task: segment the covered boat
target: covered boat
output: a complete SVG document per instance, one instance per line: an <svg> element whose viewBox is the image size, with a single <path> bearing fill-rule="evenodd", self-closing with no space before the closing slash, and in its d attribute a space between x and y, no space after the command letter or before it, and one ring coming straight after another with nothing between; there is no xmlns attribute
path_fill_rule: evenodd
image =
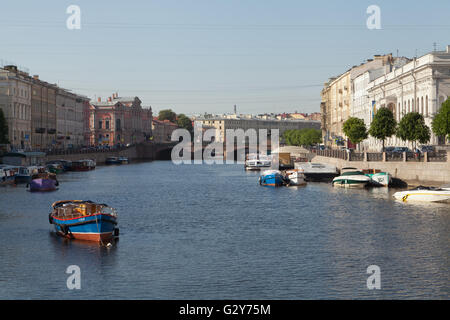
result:
<svg viewBox="0 0 450 320"><path fill-rule="evenodd" d="M54 225L56 233L61 236L71 239L75 239L100 242L111 240L114 236L118 236L117 219L117 211L105 204L99 204L91 201L77 200L65 200L59 201L52 204L53 211L49 215L49 222Z"/></svg>
<svg viewBox="0 0 450 320"><path fill-rule="evenodd" d="M258 171L258 170L270 168L271 166L272 161L270 156L266 155L256 154L248 154L246 158L245 165L245 170L251 170Z"/></svg>
<svg viewBox="0 0 450 320"><path fill-rule="evenodd" d="M306 185L306 181L304 173L302 169L294 169L290 170L287 170L286 172L286 176L289 181L288 184L290 186L299 186Z"/></svg>
<svg viewBox="0 0 450 320"><path fill-rule="evenodd" d="M55 174L46 172L42 172L32 175L31 180L28 185L31 192L37 192L35 191L41 192L52 191L56 190L59 183L57 179Z"/></svg>
<svg viewBox="0 0 450 320"><path fill-rule="evenodd" d="M393 194L394 198L405 202L409 201L432 202L439 202L450 203L450 185L445 185L439 188L420 186L414 189L403 191L397 192Z"/></svg>
<svg viewBox="0 0 450 320"><path fill-rule="evenodd" d="M57 164L62 166L64 172L69 171L71 171L72 163L71 161L60 159L62 160L55 160L49 161L46 163L47 165L52 164Z"/></svg>
<svg viewBox="0 0 450 320"><path fill-rule="evenodd" d="M332 182L333 186L349 188L363 188L367 186L370 182L371 178L367 176L361 171L360 171L355 168L343 168L340 176L334 178Z"/></svg>
<svg viewBox="0 0 450 320"><path fill-rule="evenodd" d="M20 167L19 170L16 175L16 183L19 184L23 183L26 184L30 183L33 174L37 174L39 171L39 167L35 166L31 166L27 167Z"/></svg>
<svg viewBox="0 0 450 320"><path fill-rule="evenodd" d="M299 163L295 163L295 169L303 169L306 181L323 182L329 182L339 175L338 171L336 167L332 165L320 163L304 162Z"/></svg>
<svg viewBox="0 0 450 320"><path fill-rule="evenodd" d="M85 171L94 170L96 166L96 164L94 160L88 159L84 159L86 160L82 160L74 161L72 163L72 171Z"/></svg>
<svg viewBox="0 0 450 320"><path fill-rule="evenodd" d="M259 177L259 181L260 185L267 186L276 186L274 187L286 185L289 182L287 178L285 178L281 172L277 170L268 170L263 172L263 174Z"/></svg>

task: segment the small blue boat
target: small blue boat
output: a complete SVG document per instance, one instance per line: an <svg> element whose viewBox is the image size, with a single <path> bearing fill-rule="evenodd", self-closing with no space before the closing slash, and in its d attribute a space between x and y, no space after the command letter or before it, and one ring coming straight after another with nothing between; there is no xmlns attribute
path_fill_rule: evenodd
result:
<svg viewBox="0 0 450 320"><path fill-rule="evenodd" d="M54 225L56 233L61 236L71 239L75 239L99 242L107 242L118 235L117 220L117 211L105 204L98 204L91 201L77 200L65 200L63 201L58 201L52 204L53 210L49 216L49 222Z"/></svg>
<svg viewBox="0 0 450 320"><path fill-rule="evenodd" d="M274 186L276 187L286 185L288 181L282 174L280 171L276 170L268 170L263 172L263 174L259 177L259 181L260 185L265 186Z"/></svg>

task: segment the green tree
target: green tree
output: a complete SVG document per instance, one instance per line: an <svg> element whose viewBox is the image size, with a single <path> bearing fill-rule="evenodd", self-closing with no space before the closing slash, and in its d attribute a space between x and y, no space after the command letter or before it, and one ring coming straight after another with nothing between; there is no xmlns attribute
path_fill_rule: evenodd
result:
<svg viewBox="0 0 450 320"><path fill-rule="evenodd" d="M433 119L432 124L432 129L436 136L442 136L446 138L446 139L450 139L450 98L443 103L443 104L441 108L438 113L437 113Z"/></svg>
<svg viewBox="0 0 450 320"><path fill-rule="evenodd" d="M7 144L9 143L8 136L8 125L6 120L2 109L0 107L0 144Z"/></svg>
<svg viewBox="0 0 450 320"><path fill-rule="evenodd" d="M390 109L383 107L378 110L374 117L369 129L368 133L373 137L379 140L382 140L382 146L384 151L385 144L385 140L395 134L397 126L397 123L394 117L393 113Z"/></svg>
<svg viewBox="0 0 450 320"><path fill-rule="evenodd" d="M309 129L303 129L301 133L301 136L300 145L305 146L311 146L322 142L322 135L321 131L316 129L311 128Z"/></svg>
<svg viewBox="0 0 450 320"><path fill-rule="evenodd" d="M343 125L343 130L344 134L348 137L353 144L357 144L364 140L368 137L367 129L363 120L355 117L351 117L345 121Z"/></svg>
<svg viewBox="0 0 450 320"><path fill-rule="evenodd" d="M159 111L158 120L162 121L167 120L172 121L170 122L175 122L177 117L176 113L171 110L172 109L166 109Z"/></svg>
<svg viewBox="0 0 450 320"><path fill-rule="evenodd" d="M176 121L178 126L187 130L192 133L193 131L192 121L187 116L183 114L179 114Z"/></svg>
<svg viewBox="0 0 450 320"><path fill-rule="evenodd" d="M431 134L430 128L426 125L423 117L420 113L414 112L410 112L403 117L400 122L396 133L397 137L398 137L404 141L409 141L413 142L416 146L417 142L424 144L430 140Z"/></svg>
<svg viewBox="0 0 450 320"><path fill-rule="evenodd" d="M298 146L310 146L322 142L321 132L320 130L314 129L310 129L302 129L286 130L283 135L283 137L287 145Z"/></svg>

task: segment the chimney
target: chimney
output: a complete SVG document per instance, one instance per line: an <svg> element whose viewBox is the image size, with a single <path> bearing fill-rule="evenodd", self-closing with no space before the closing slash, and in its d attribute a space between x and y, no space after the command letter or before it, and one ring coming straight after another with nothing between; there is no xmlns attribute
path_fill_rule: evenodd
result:
<svg viewBox="0 0 450 320"><path fill-rule="evenodd" d="M112 100L112 98L110 97L108 97L108 102L111 102Z"/></svg>
<svg viewBox="0 0 450 320"><path fill-rule="evenodd" d="M450 53L450 45L447 45L446 50L447 53Z"/></svg>
<svg viewBox="0 0 450 320"><path fill-rule="evenodd" d="M35 80L39 80L39 75L33 75L33 79Z"/></svg>
<svg viewBox="0 0 450 320"><path fill-rule="evenodd" d="M98 102L101 102L101 97L98 97Z"/></svg>

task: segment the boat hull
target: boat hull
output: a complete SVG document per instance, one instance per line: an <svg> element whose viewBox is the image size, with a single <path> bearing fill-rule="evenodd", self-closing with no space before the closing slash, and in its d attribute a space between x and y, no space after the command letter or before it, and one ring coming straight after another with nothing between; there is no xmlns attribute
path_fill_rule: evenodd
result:
<svg viewBox="0 0 450 320"><path fill-rule="evenodd" d="M267 174L269 175L264 175L260 177L260 184L263 186L270 186L274 187L283 186L285 183L282 175L280 174Z"/></svg>
<svg viewBox="0 0 450 320"><path fill-rule="evenodd" d="M369 176L374 184L380 186L387 187L390 185L391 181L391 177L389 173L382 172L380 173L370 174L366 175Z"/></svg>
<svg viewBox="0 0 450 320"><path fill-rule="evenodd" d="M111 215L105 214L95 214L93 215L70 219L63 219L51 216L51 223L54 224L55 232L59 235L66 238L98 242L107 241L113 238L117 223L117 219Z"/></svg>
<svg viewBox="0 0 450 320"><path fill-rule="evenodd" d="M334 187L351 188L365 188L367 185L369 181L367 180L357 180L350 178L344 178L338 177L333 180L333 185Z"/></svg>
<svg viewBox="0 0 450 320"><path fill-rule="evenodd" d="M15 179L16 180L16 184L27 184L31 182L31 176L29 175L17 175Z"/></svg>
<svg viewBox="0 0 450 320"><path fill-rule="evenodd" d="M33 179L29 184L30 191L35 192L39 192L52 191L56 190L57 186L57 182L55 180L51 179L41 178L37 178L39 179Z"/></svg>
<svg viewBox="0 0 450 320"><path fill-rule="evenodd" d="M395 199L400 200L405 202L409 201L426 202L435 202L450 203L450 191L443 191L411 190L413 191L408 191L396 192L393 196Z"/></svg>

